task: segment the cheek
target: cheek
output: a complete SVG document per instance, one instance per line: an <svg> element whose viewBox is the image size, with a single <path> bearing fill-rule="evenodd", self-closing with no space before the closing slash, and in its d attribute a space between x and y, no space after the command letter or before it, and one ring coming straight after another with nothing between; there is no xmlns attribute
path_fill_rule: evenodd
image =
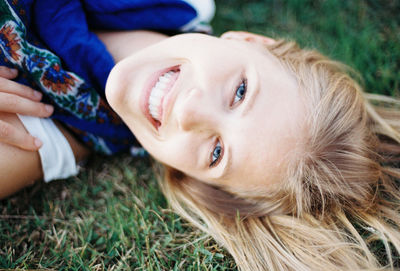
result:
<svg viewBox="0 0 400 271"><path fill-rule="evenodd" d="M195 168L197 158L194 154L198 151L193 147L195 146L188 141L178 139L180 138L175 138L175 140L168 140L164 141L150 140L145 138L142 143L143 147L157 160L162 163L179 170L189 174L193 172Z"/></svg>

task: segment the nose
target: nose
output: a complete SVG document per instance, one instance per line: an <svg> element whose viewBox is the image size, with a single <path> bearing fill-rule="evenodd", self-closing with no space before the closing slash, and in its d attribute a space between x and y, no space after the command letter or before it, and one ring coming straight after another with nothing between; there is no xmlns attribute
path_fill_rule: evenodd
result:
<svg viewBox="0 0 400 271"><path fill-rule="evenodd" d="M182 102L178 106L176 112L176 116L179 128L184 131L199 131L208 130L216 127L218 120L217 108L215 105L215 101L214 97L207 97L204 92L198 89L192 89L188 94L183 97Z"/></svg>

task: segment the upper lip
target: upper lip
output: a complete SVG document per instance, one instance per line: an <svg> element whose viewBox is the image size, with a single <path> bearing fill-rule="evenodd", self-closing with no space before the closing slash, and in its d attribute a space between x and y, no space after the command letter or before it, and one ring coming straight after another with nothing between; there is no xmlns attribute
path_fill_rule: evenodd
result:
<svg viewBox="0 0 400 271"><path fill-rule="evenodd" d="M175 92L176 86L180 76L181 71L180 66L178 67L176 67L178 75L177 76L175 79L175 80L171 86L171 88L168 93L164 96L162 103L162 106L161 125L163 125L168 118L173 107L174 102L176 97Z"/></svg>

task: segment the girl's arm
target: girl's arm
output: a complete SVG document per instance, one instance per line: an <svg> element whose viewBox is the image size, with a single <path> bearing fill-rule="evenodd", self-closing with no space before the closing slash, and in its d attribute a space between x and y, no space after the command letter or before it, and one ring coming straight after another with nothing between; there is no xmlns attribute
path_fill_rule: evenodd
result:
<svg viewBox="0 0 400 271"><path fill-rule="evenodd" d="M142 30L131 31L95 32L99 39L106 45L107 49L110 53L116 62L118 62L123 59L136 52L144 48L160 41L164 40L167 36L163 34L155 32Z"/></svg>
<svg viewBox="0 0 400 271"><path fill-rule="evenodd" d="M14 113L45 118L50 116L53 111L53 107L49 105L46 105L40 102L42 94L28 87L12 81L18 74L17 70L10 69L0 65L0 113ZM25 132L17 129L9 123L0 119L0 142L6 143L26 150L37 151L42 144L32 136Z"/></svg>
<svg viewBox="0 0 400 271"><path fill-rule="evenodd" d="M0 142L0 199L4 198L12 194L25 187L32 185L34 182L43 178L43 174L39 155L38 151L32 151L24 150L15 146ZM79 142L64 128L60 125L56 123L56 124L67 140L71 147L77 162L84 160L89 154L89 150ZM19 119L16 114L0 112L0 120L8 123L14 127L18 132L27 133L25 128Z"/></svg>
<svg viewBox="0 0 400 271"><path fill-rule="evenodd" d="M35 145L35 138L28 133L16 114L21 114L42 117L48 117L53 111L45 111L45 105L39 102L40 98L35 96L33 90L20 84L11 81L17 74L4 67L0 67L0 199L4 198L13 193L27 186L32 184L37 180L42 178L43 174L38 150L39 146ZM74 154L76 161L81 161L89 154L88 150L60 125L56 123L61 132L63 133L70 145Z"/></svg>

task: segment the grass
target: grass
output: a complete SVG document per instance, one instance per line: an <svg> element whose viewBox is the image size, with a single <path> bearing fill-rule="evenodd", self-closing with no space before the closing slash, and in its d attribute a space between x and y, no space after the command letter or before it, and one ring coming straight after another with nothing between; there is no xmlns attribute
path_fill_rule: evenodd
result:
<svg viewBox="0 0 400 271"><path fill-rule="evenodd" d="M82 171L79 176L62 181L45 184L40 183L0 202L0 268L71 270L236 270L234 262L228 254L211 240L192 228L170 210L158 188L148 160L138 160L125 155L110 158L95 157ZM217 36L228 29L245 30L277 37L283 37L296 40L303 46L315 48L335 59L342 61L359 71L364 78L363 85L367 91L400 96L400 2L396 0L366 1L307 0L273 1L217 0L217 13L213 25Z"/></svg>
<svg viewBox="0 0 400 271"><path fill-rule="evenodd" d="M39 184L3 202L1 207L0 258L0 267L9 268L46 268L58 270L229 270L234 265L212 241L191 228L169 209L157 186L148 160L141 161L127 156L119 156L112 159L103 159L95 158L79 176L65 181L55 182L49 185Z"/></svg>

